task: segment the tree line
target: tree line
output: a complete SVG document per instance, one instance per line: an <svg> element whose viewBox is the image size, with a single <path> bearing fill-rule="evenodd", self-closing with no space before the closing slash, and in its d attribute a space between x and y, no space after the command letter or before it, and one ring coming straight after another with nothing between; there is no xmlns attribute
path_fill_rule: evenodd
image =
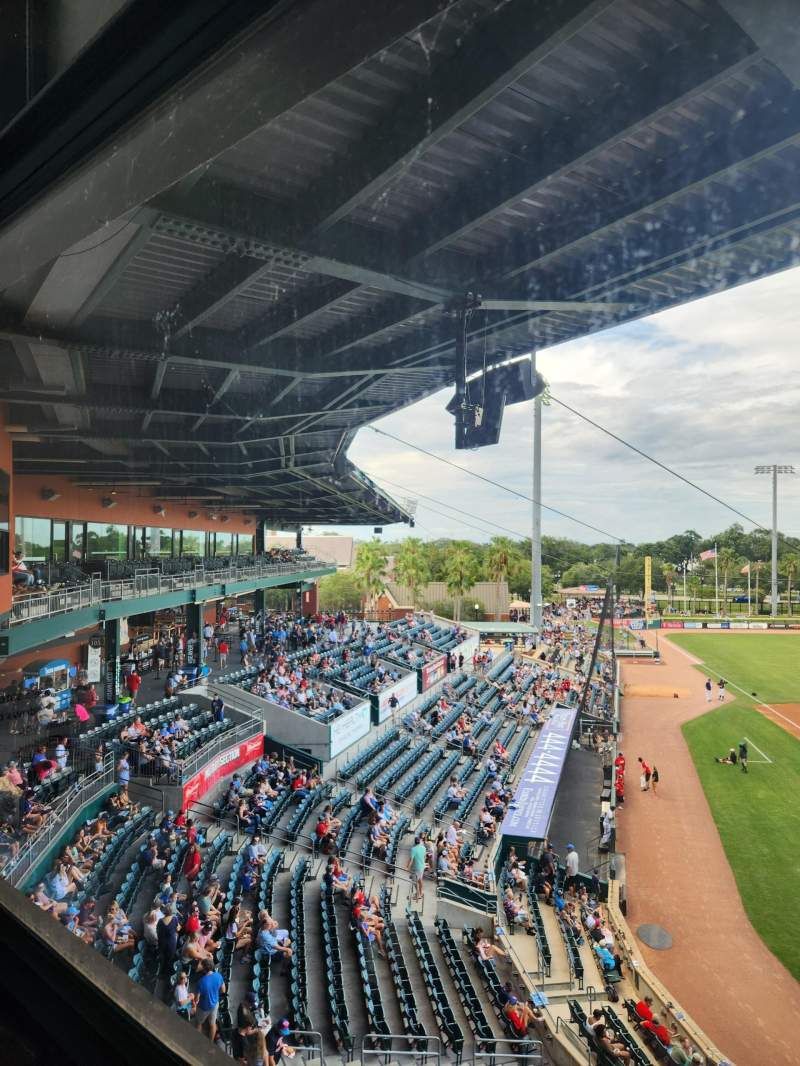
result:
<svg viewBox="0 0 800 1066"><path fill-rule="evenodd" d="M700 555L716 546L721 601L725 608L734 589L746 589L747 579L741 570L749 564L753 602L769 593L770 537L766 531L747 532L737 523L708 538L691 529L658 542L611 544L607 543L587 544L565 538L542 536L542 597L550 599L555 589L594 584L603 586L614 576L619 594L637 596L643 592L645 556L651 556L653 591L667 594L669 601L682 597L685 569L687 596L695 601L714 598L714 560L701 560ZM341 607L357 611L363 597L371 607L390 579L410 589L415 605L434 606L420 601L424 588L430 582L444 582L453 605L454 617L460 617L464 597L477 581L507 582L512 595L528 601L531 587L531 540L498 536L485 543L459 539L422 540L413 536L397 542L366 541L358 545L354 569L325 578L320 584L320 605L326 609ZM800 539L781 535L779 539L780 592L789 600L800 576Z"/></svg>

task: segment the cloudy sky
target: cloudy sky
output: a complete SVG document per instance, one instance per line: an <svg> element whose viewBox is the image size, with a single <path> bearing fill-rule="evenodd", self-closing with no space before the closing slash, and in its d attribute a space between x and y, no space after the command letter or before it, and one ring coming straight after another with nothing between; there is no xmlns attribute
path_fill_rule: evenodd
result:
<svg viewBox="0 0 800 1066"><path fill-rule="evenodd" d="M769 478L752 474L755 464L792 463L800 469L800 267L606 332L541 351L537 362L554 395L672 467L760 523L771 522ZM706 535L737 521L735 515L660 470L556 404L544 409L542 502L631 542L658 539L691 527ZM521 500L363 428L350 449L349 457L396 498L425 493L434 503L420 497L417 536L486 539L500 530L485 520L527 536L530 529L530 505ZM452 419L443 408L453 392L450 388L377 422L377 426L523 493L531 492L531 404L518 404L506 410L500 444L476 451L454 452ZM800 475L781 483L779 524L784 532L800 536ZM578 524L543 511L543 533L589 541L606 539ZM384 540L408 535L408 527L386 526ZM446 504L463 509L474 518L448 513ZM350 528L345 531L364 538L372 530Z"/></svg>

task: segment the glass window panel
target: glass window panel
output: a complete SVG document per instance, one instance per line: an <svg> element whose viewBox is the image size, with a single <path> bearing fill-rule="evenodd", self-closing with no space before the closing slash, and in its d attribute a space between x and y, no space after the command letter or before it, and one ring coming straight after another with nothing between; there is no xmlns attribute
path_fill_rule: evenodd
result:
<svg viewBox="0 0 800 1066"><path fill-rule="evenodd" d="M66 559L66 522L52 521L52 562L64 562Z"/></svg>
<svg viewBox="0 0 800 1066"><path fill-rule="evenodd" d="M240 534L238 537L238 554L243 555L253 555L253 536Z"/></svg>
<svg viewBox="0 0 800 1066"><path fill-rule="evenodd" d="M184 555L204 556L205 552L205 533L201 531L187 530L182 531L182 545L181 550Z"/></svg>
<svg viewBox="0 0 800 1066"><path fill-rule="evenodd" d="M220 556L227 556L231 555L232 549L232 534L227 533L217 532L216 535L216 544L215 555Z"/></svg>
<svg viewBox="0 0 800 1066"><path fill-rule="evenodd" d="M11 562L10 558L9 527L9 506L10 480L8 472L0 469L0 573L4 574L8 573Z"/></svg>
<svg viewBox="0 0 800 1066"><path fill-rule="evenodd" d="M146 531L146 547L145 554L151 556L163 557L172 555L172 549L173 529L157 527L148 527Z"/></svg>
<svg viewBox="0 0 800 1066"><path fill-rule="evenodd" d="M15 550L21 551L26 561L44 563L49 562L51 547L51 520L44 518L16 516L15 521Z"/></svg>
<svg viewBox="0 0 800 1066"><path fill-rule="evenodd" d="M121 525L97 523L87 523L86 546L86 558L108 558L125 559L127 555L128 525Z"/></svg>

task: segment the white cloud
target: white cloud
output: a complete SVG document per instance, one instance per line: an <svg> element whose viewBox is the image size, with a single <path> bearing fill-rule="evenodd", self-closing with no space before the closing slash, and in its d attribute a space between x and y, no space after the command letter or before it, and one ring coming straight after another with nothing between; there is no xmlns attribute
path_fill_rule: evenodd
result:
<svg viewBox="0 0 800 1066"><path fill-rule="evenodd" d="M748 284L621 327L542 351L537 361L555 396L669 465L761 523L770 522L769 482L752 474L755 464L782 462L800 464L798 335L800 331L800 268ZM665 473L554 403L544 411L542 501L633 542L654 539L691 527L707 535L737 520L734 514ZM447 503L474 514L478 525L486 519L526 534L530 528L530 504L363 428L348 456L395 496L422 494L438 499L437 510ZM444 410L451 388L377 422L377 426L527 495L531 490L531 404L516 405L506 410L500 445L473 452L454 452L452 419ZM421 535L480 537L455 515L449 519L433 514L420 499L419 524ZM780 524L785 531L800 536L800 478L786 478L781 481ZM544 511L543 532L589 541L600 539L595 533ZM407 535L408 529L387 527L386 537ZM409 493L387 482L408 486Z"/></svg>

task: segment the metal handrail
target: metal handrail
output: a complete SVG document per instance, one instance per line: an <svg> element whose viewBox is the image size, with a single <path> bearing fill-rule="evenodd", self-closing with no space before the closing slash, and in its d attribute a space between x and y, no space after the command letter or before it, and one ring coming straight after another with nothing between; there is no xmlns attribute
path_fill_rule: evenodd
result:
<svg viewBox="0 0 800 1066"><path fill-rule="evenodd" d="M225 749L259 734L263 731L263 723L256 718L221 733L206 744L196 750L181 763L177 784L184 784L206 764L211 757Z"/></svg>
<svg viewBox="0 0 800 1066"><path fill-rule="evenodd" d="M6 864L0 875L15 887L19 886L43 853L63 831L65 826L75 813L85 806L109 785L114 781L114 759L110 753L104 757L103 770L92 774L73 785L57 808L53 810L37 835L26 842L15 857Z"/></svg>
<svg viewBox="0 0 800 1066"><path fill-rule="evenodd" d="M321 1066L326 1066L326 1060L322 1035L320 1032L313 1030L303 1030L293 1029L289 1031L289 1037L311 1037L316 1039L310 1044L302 1044L297 1049L299 1054L303 1055L309 1052L314 1052L318 1054Z"/></svg>
<svg viewBox="0 0 800 1066"><path fill-rule="evenodd" d="M16 600L2 624L6 627L120 600L133 599L216 584L327 569L330 565L311 556L301 564L289 563L263 563L246 567L230 567L206 570L203 566L178 574L170 574L149 570L135 571L133 577L104 580L98 575L92 575L87 584L71 588L61 589Z"/></svg>
<svg viewBox="0 0 800 1066"><path fill-rule="evenodd" d="M411 1036L405 1033L389 1033L381 1034L368 1032L362 1038L359 1053L361 1066L365 1066L365 1056L376 1058L385 1066L399 1058L410 1059L420 1062L426 1062L432 1057L436 1066L440 1066L442 1054L440 1037L435 1035ZM394 1040L402 1040L407 1045L418 1045L424 1042L424 1048L409 1046L405 1049L396 1049L391 1046ZM389 1041L389 1047L385 1046Z"/></svg>
<svg viewBox="0 0 800 1066"><path fill-rule="evenodd" d="M543 1063L543 1045L541 1040L537 1040L526 1037L512 1039L508 1038L495 1038L491 1041L492 1049L481 1052L474 1049L472 1057L473 1066L479 1062L485 1062L489 1066L500 1066L504 1063L521 1062L526 1063L539 1064ZM529 1052L521 1052L513 1048L519 1048L520 1044L528 1045L533 1049Z"/></svg>
<svg viewBox="0 0 800 1066"><path fill-rule="evenodd" d="M591 1056L587 1041L582 1038L580 1034L575 1032L571 1027L572 1023L560 1015L556 1019L556 1034L563 1032L570 1038L574 1047L582 1053L586 1060L587 1065L591 1063Z"/></svg>

